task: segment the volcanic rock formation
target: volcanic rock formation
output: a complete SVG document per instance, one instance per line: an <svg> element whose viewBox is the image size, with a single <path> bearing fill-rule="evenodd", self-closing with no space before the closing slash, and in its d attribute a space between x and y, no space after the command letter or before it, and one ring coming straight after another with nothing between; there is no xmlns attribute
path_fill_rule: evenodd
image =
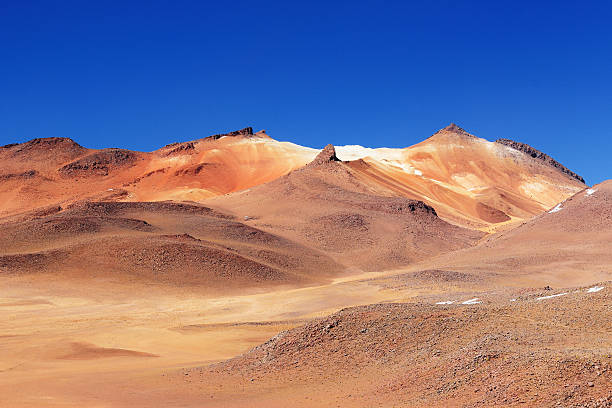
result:
<svg viewBox="0 0 612 408"><path fill-rule="evenodd" d="M315 157L315 159L308 165L312 167L322 166L327 164L331 162L341 161L337 158L335 149L333 145L329 144Z"/></svg>
<svg viewBox="0 0 612 408"><path fill-rule="evenodd" d="M387 190L386 195L398 195L423 201L434 207L442 218L459 225L490 231L492 224L520 221L541 213L551 206L584 188L584 184L559 169L511 147L477 138L452 123L419 144L403 149L370 149L359 146L336 146L336 153L341 160L351 160L350 165L362 181L378 188Z"/></svg>

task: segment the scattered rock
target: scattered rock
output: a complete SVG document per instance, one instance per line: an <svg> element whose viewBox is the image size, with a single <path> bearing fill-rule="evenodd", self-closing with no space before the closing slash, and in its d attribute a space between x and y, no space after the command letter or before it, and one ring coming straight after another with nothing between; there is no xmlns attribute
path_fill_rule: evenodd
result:
<svg viewBox="0 0 612 408"><path fill-rule="evenodd" d="M113 169L124 166L129 166L135 163L139 157L138 153L127 150L110 148L112 149L105 149L78 159L61 167L58 171L63 177L86 176L96 175L99 176L107 176Z"/></svg>

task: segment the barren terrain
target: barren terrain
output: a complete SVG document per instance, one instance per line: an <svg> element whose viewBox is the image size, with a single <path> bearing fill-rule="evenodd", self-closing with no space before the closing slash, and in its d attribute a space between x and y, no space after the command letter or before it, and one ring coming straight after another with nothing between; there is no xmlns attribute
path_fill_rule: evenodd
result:
<svg viewBox="0 0 612 408"><path fill-rule="evenodd" d="M403 149L370 149L355 145L317 150L277 141L250 128L168 146L149 153L115 149L90 150L69 139L46 138L0 148L0 309L5 317L0 324L0 407L162 407L401 406L497 406L612 407L612 250L612 181L588 187L580 176L534 148L508 139L489 143L452 124L417 145Z"/></svg>

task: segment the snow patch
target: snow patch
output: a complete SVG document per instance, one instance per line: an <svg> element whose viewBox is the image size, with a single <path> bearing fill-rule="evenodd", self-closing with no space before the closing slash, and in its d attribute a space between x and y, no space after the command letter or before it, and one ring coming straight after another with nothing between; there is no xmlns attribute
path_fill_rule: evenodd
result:
<svg viewBox="0 0 612 408"><path fill-rule="evenodd" d="M586 196L589 196L593 194L598 190L596 189L592 189L590 188L586 190Z"/></svg>
<svg viewBox="0 0 612 408"><path fill-rule="evenodd" d="M548 299L556 297L563 296L569 294L566 292L564 293L563 293L552 295L540 297L539 297L535 300L541 300Z"/></svg>
<svg viewBox="0 0 612 408"><path fill-rule="evenodd" d="M516 299L511 299L510 302L515 302L518 300Z"/></svg>
<svg viewBox="0 0 612 408"><path fill-rule="evenodd" d="M422 171L414 168L407 159L404 149L390 148L370 148L357 145L346 145L344 146L335 146L336 156L343 161L350 161L367 158L370 158L401 169L407 173L422 176Z"/></svg>
<svg viewBox="0 0 612 408"><path fill-rule="evenodd" d="M395 161L405 161L406 157L405 149L397 148L370 148L357 145L346 145L344 146L335 146L336 154L339 159L344 161L347 160L353 160L362 159L366 157L370 157L380 161L386 160Z"/></svg>
<svg viewBox="0 0 612 408"><path fill-rule="evenodd" d="M420 176L422 176L422 172L419 170L407 164L397 161L385 159L382 160L387 163L388 163L393 166L400 168L409 174L414 174Z"/></svg>
<svg viewBox="0 0 612 408"><path fill-rule="evenodd" d="M443 305L452 304L455 302L453 301L443 301L435 303L438 305Z"/></svg>
<svg viewBox="0 0 612 408"><path fill-rule="evenodd" d="M363 158L371 155L374 153L374 149L365 147L358 145L347 145L345 146L335 146L336 154L340 160L346 161L349 160L355 160Z"/></svg>
<svg viewBox="0 0 612 408"><path fill-rule="evenodd" d="M553 213L561 211L563 209L562 204L563 203L558 203L554 208L547 212L549 213Z"/></svg>
<svg viewBox="0 0 612 408"><path fill-rule="evenodd" d="M478 299L480 298L475 298L462 302L463 305L469 305L483 303Z"/></svg>
<svg viewBox="0 0 612 408"><path fill-rule="evenodd" d="M602 290L605 288L602 286L594 286L596 287L589 288L587 291L587 293L594 293Z"/></svg>

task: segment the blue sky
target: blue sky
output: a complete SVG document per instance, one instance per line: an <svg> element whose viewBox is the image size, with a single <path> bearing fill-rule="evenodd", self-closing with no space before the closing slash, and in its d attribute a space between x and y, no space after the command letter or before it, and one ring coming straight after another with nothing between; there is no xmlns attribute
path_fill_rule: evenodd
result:
<svg viewBox="0 0 612 408"><path fill-rule="evenodd" d="M272 137L318 148L328 143L404 147L418 142L452 121L486 139L509 138L525 142L547 153L585 177L590 185L612 177L612 6L605 2L377 1L373 2L171 1L123 2L31 1L0 2L0 144L51 136L68 136L88 147L120 147L149 151L175 141L189 140L248 126L267 129Z"/></svg>

